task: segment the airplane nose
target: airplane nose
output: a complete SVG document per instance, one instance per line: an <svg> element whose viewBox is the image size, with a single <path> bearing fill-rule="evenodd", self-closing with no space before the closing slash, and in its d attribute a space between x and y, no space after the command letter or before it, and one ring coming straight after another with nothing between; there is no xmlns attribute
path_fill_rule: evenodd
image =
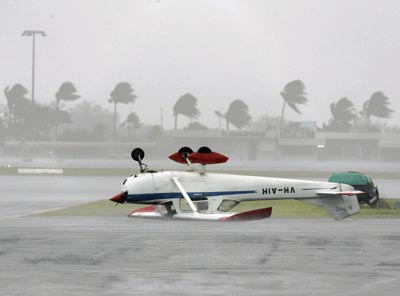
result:
<svg viewBox="0 0 400 296"><path fill-rule="evenodd" d="M127 198L127 192L125 191L126 192L122 192L116 195L109 199L109 200L117 203L121 203L121 204L125 203L125 202Z"/></svg>

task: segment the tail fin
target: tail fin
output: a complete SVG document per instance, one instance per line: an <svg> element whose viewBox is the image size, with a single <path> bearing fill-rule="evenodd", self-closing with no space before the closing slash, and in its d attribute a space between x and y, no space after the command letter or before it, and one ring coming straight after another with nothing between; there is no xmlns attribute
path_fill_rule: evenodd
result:
<svg viewBox="0 0 400 296"><path fill-rule="evenodd" d="M300 201L306 202L312 204L317 205L323 208L336 220L342 220L347 217L351 216L351 215L359 213L360 209L357 197L356 195L322 195L318 198L308 199L297 199Z"/></svg>

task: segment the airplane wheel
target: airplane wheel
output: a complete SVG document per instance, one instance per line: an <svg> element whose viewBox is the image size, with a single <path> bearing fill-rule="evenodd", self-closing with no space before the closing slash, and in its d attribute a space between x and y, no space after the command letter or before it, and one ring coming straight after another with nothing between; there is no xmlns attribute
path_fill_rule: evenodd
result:
<svg viewBox="0 0 400 296"><path fill-rule="evenodd" d="M200 147L197 152L199 153L203 153L207 154L212 153L212 151L209 147L203 146L204 147Z"/></svg>
<svg viewBox="0 0 400 296"><path fill-rule="evenodd" d="M185 147L181 147L178 152L178 153L182 154L186 153L184 154L189 154L193 153L193 151L190 147L184 146Z"/></svg>
<svg viewBox="0 0 400 296"><path fill-rule="evenodd" d="M184 146L185 147L181 147L178 152L185 160L191 153L192 155L193 151L190 147Z"/></svg>
<svg viewBox="0 0 400 296"><path fill-rule="evenodd" d="M132 159L136 161L140 161L143 160L143 159L145 155L144 151L140 148L136 148L132 150L131 155Z"/></svg>

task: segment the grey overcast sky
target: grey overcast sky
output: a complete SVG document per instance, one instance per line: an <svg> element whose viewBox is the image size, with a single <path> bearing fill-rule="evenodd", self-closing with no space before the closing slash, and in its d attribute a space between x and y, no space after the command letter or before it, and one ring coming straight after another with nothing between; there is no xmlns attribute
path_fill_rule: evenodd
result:
<svg viewBox="0 0 400 296"><path fill-rule="evenodd" d="M400 125L400 1L380 0L292 0L261 1L238 0L129 0L125 1L97 0L0 0L0 87L2 91L9 84L22 83L30 90L31 78L31 39L20 35L23 30L45 30L48 36L37 40L36 100L48 104L63 81L73 81L84 99L98 103L111 110L112 106L107 101L114 86L121 81L131 82L138 96L136 103L128 107L120 105L122 116L131 111L137 112L144 123L160 123L160 107L164 108L164 124L167 129L173 127L172 108L177 98L189 91L199 99L200 121L213 128L219 124L213 110L226 111L230 102L235 99L243 99L249 106L253 119L267 112L271 116L279 116L282 103L280 92L286 83L295 79L302 79L306 85L309 101L301 116L287 109L286 118L294 120L314 120L321 124L330 118L329 104L345 96L351 98L359 110L374 91L382 90L390 99L395 113L389 123ZM5 104L5 98L1 95L0 103ZM182 119L182 125L188 122Z"/></svg>

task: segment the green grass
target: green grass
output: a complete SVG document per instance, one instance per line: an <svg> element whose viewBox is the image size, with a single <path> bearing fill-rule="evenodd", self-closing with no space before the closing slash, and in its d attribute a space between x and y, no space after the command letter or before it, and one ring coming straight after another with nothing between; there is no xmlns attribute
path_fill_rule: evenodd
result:
<svg viewBox="0 0 400 296"><path fill-rule="evenodd" d="M116 207L110 200L103 200L101 201L92 202L69 207L67 208L54 210L37 214L34 216L51 217L57 217L80 216L99 216L103 217L112 216L122 216L126 215L131 211L137 208L143 207L143 205L129 204L118 204Z"/></svg>
<svg viewBox="0 0 400 296"><path fill-rule="evenodd" d="M376 209L371 208L367 205L361 205L361 210L357 217L364 218L400 218L400 209L392 209L394 208L386 209L382 208ZM390 199L386 199L383 201L386 201L390 206L391 208L398 200Z"/></svg>
<svg viewBox="0 0 400 296"><path fill-rule="evenodd" d="M329 217L329 214L323 209L317 206L312 205L294 200L274 200L270 201L259 201L243 202L231 210L237 212L242 212L251 210L259 208L272 207L272 213L271 217L274 218L320 218Z"/></svg>
<svg viewBox="0 0 400 296"><path fill-rule="evenodd" d="M242 202L231 211L240 212L260 208L268 207L272 206L272 218L330 218L329 214L322 208L302 202L294 200L276 200L272 201ZM114 207L112 202L106 200L88 203L57 210L36 214L37 216L46 217L63 217L86 216L106 217L119 216L125 216L131 211L138 208L144 207L146 205L124 204ZM372 209L365 205L361 206L361 212L353 217L358 218L400 218L400 209ZM391 206L398 200L386 200Z"/></svg>
<svg viewBox="0 0 400 296"><path fill-rule="evenodd" d="M241 203L232 210L240 212L251 210L257 208L272 206L272 218L318 218L331 217L323 208L317 206L294 200L275 200L273 201L267 201L245 202ZM371 208L367 205L361 205L360 213L352 216L356 218L400 218L400 209L381 209L383 208L375 209ZM384 200L391 206L398 200Z"/></svg>

